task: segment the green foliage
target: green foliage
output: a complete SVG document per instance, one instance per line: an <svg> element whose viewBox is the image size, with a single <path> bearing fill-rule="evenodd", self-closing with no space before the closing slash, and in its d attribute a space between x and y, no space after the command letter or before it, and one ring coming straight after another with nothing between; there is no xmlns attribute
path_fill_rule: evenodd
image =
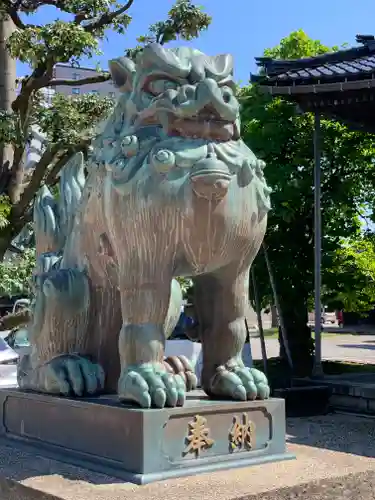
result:
<svg viewBox="0 0 375 500"><path fill-rule="evenodd" d="M178 277L176 278L180 285L184 299L186 299L193 285L193 283L191 279L182 277Z"/></svg>
<svg viewBox="0 0 375 500"><path fill-rule="evenodd" d="M87 32L79 25L69 22L57 20L52 23L41 26L30 26L23 30L17 30L11 37L8 45L10 53L12 57L35 68L42 63L47 61L51 53L53 54L54 62L65 62L69 61L73 58L77 59L84 56L91 57L95 54L99 54L98 45L98 39L91 33Z"/></svg>
<svg viewBox="0 0 375 500"><path fill-rule="evenodd" d="M149 28L149 32L145 35L138 37L137 41L139 45L133 49L127 51L127 57L135 58L136 54L147 44L156 42L163 44L180 38L184 40L191 40L198 37L200 32L207 29L211 22L211 17L202 11L202 7L195 6L190 0L177 0L173 7L169 11L167 20L154 23Z"/></svg>
<svg viewBox="0 0 375 500"><path fill-rule="evenodd" d="M102 96L95 94L84 94L77 96L68 96L58 93L53 96L52 100L51 107L39 105L35 107L33 118L35 124L38 124L47 137L50 143L59 144L63 148L77 144L84 138L91 138L96 125L103 119L107 117L113 108L114 104L114 100L108 97Z"/></svg>
<svg viewBox="0 0 375 500"><path fill-rule="evenodd" d="M375 241L374 234L365 234L357 239L344 241L341 247L336 251L331 268L326 271L327 277L324 298L325 303L339 309L343 309L347 312L353 312L365 314L373 308L375 304Z"/></svg>
<svg viewBox="0 0 375 500"><path fill-rule="evenodd" d="M288 275L288 286L297 286L302 296L307 298L313 291L313 238L314 234L313 217L314 198L313 181L314 162L312 141L314 132L313 117L309 114L299 115L294 105L279 99L271 99L259 93L255 86L244 90L242 95L247 98L243 106L243 136L247 143L267 163L266 172L267 181L273 189L272 200L273 209L270 213L266 239L268 244L271 262L279 281ZM373 138L369 135L349 131L340 123L323 120L321 124L323 154L321 163L322 179L322 223L324 236L323 243L323 267L328 269L332 262L332 255L339 246L342 237L354 237L360 230L360 215L363 203L374 197ZM271 293L268 284L262 295L269 299ZM269 280L264 268L264 285Z"/></svg>
<svg viewBox="0 0 375 500"><path fill-rule="evenodd" d="M293 103L261 93L256 85L241 89L240 96L242 103L242 134L249 147L267 163L265 172L266 178L273 192L271 196L272 208L269 217L266 241L289 338L295 361L302 360L301 365L308 364L303 355L311 348L310 333L306 328L308 303L313 296L314 262L313 252L314 242L314 189L313 185L314 157L313 150L314 118L312 114L300 114ZM375 173L373 159L375 155L373 136L362 133L351 132L342 124L327 120L321 120L321 139L322 153L321 168L323 251L322 259L323 273L323 282L327 287L332 267L343 238L356 238L360 233L360 216L364 204L374 199ZM277 48L265 51L266 55L288 58L299 58L323 53L330 50L318 41L311 40L300 30L283 39ZM255 271L259 292L264 306L272 302L272 292L263 256L261 254L256 258Z"/></svg>
<svg viewBox="0 0 375 500"><path fill-rule="evenodd" d="M264 51L264 56L276 59L297 59L305 57L311 57L323 54L329 52L337 51L340 47L336 46L330 47L324 45L318 40L313 40L301 29L291 33L291 34L281 40L279 45L273 48L269 48Z"/></svg>
<svg viewBox="0 0 375 500"><path fill-rule="evenodd" d="M13 116L0 111L0 143L9 144L21 148L28 139L28 132L32 124L37 123L48 136L49 141L60 144L63 151L73 144L79 143L80 134L84 132L87 137L95 124L109 113L113 104L110 99L91 94L73 98L58 95L53 99L52 106L45 107L40 89L55 85L77 85L77 82L63 81L55 82L53 75L53 66L57 63L66 63L79 65L79 59L83 57L92 57L100 53L99 47L108 29L123 34L131 21L128 11L135 0L120 3L115 0L48 0L3 0L2 6L12 19L18 29L9 37L7 45L10 55L20 61L29 65L32 70L31 74L20 79L20 94L13 104ZM177 0L170 10L167 19L151 25L148 35L138 38L142 45L155 41L164 44L179 37L188 41L198 36L200 32L209 26L211 18L189 0ZM21 15L30 15L43 5L55 6L58 11L71 15L69 20L58 19L44 25L27 24L21 19ZM97 77L98 82L108 80L111 76L107 73L103 73Z"/></svg>
<svg viewBox="0 0 375 500"><path fill-rule="evenodd" d="M7 48L8 56L28 64L31 70L30 74L19 79L19 92L12 105L12 113L0 110L0 145L12 146L14 155L8 154L10 148L0 148L1 162L13 157L12 167L3 180L5 169L0 169L0 184L3 194L9 197L10 209L5 220L0 205L0 230L7 225L7 232L0 232L1 254L29 218L34 195L43 183L53 185L56 181L59 171L75 152L87 150L96 125L109 114L114 104L111 99L92 94L69 97L57 93L49 106L44 102L42 89L53 87L58 91L60 86L79 86L107 81L111 78L108 72L101 72L96 76L78 81L54 78L54 66L58 63L67 63L79 67L81 57L92 58L101 53L99 48L109 29L123 35L132 19L128 12L136 0L129 0L124 3L112 0L0 0L0 9L7 29L10 25L7 19L11 19L16 28L6 41L2 40L1 49ZM133 55L147 43L154 41L164 44L179 37L186 40L193 39L210 24L211 18L189 0L177 0L170 10L166 20L151 25L147 36L139 38L140 46L134 50ZM25 151L32 134L33 125L38 125L48 138L44 153L32 172L24 172ZM43 6L56 7L56 21L40 25L29 22L30 16ZM5 88L5 75L0 73L0 87Z"/></svg>
<svg viewBox="0 0 375 500"><path fill-rule="evenodd" d="M0 296L5 296L22 295L26 297L31 295L31 279L33 271L35 267L35 250L31 249L26 249L21 257L16 257L10 260L4 261L0 263Z"/></svg>
<svg viewBox="0 0 375 500"><path fill-rule="evenodd" d="M17 124L16 115L5 111L0 110L0 143L10 144L17 143Z"/></svg>
<svg viewBox="0 0 375 500"><path fill-rule="evenodd" d="M9 223L9 218L11 211L11 206L9 198L5 195L0 195L0 230L5 228Z"/></svg>
<svg viewBox="0 0 375 500"><path fill-rule="evenodd" d="M314 164L313 147L314 119L310 113L299 114L294 104L260 93L255 85L241 90L242 108L242 128L244 140L266 163L266 178L273 190L271 201L273 206L270 213L266 238L272 266L278 278L279 288L285 284L290 291L297 288L306 300L313 290L313 238L314 234L313 219L314 196L313 179ZM334 252L339 248L342 238L352 237L360 233L360 215L364 203L373 199L375 174L373 160L375 151L373 137L363 133L351 132L343 124L322 119L321 128L322 159L321 163L322 186L323 263L325 270L331 266ZM279 53L284 57L289 56L288 48L293 57L300 57L329 50L317 41L311 41L311 47L307 43L308 39L301 30L283 40L279 47L265 52L273 54ZM268 276L264 268L262 296L269 300L271 294L268 283ZM302 40L299 51L297 40Z"/></svg>
<svg viewBox="0 0 375 500"><path fill-rule="evenodd" d="M20 13L32 14L42 5L52 5L62 12L75 16L71 21L65 21L58 19L51 23L43 25L24 25L20 20L18 28L23 24L22 29L16 31L9 39L9 49L13 57L29 64L33 69L40 68L51 61L55 64L59 62L65 63L75 61L84 56L89 58L101 53L98 46L103 39L108 28L123 35L132 18L124 11L114 15L123 6L115 0L71 1L30 1L26 0L15 2L11 0L5 0L9 12L13 12L13 18Z"/></svg>

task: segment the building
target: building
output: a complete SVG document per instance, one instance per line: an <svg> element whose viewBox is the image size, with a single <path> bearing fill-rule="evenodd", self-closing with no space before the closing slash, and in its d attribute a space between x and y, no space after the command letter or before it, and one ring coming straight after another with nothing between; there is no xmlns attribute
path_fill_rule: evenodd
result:
<svg viewBox="0 0 375 500"><path fill-rule="evenodd" d="M66 95L78 95L90 93L98 94L104 96L115 98L119 93L111 81L83 85L75 87L70 85L64 85L53 87L42 88L44 106L51 106L52 99L56 92ZM74 80L80 80L88 78L101 74L91 68L79 67L75 67L65 64L59 63L54 66L53 79ZM39 161L44 149L44 145L45 137L38 126L32 126L31 140L27 149L27 155L26 168L30 169Z"/></svg>
<svg viewBox="0 0 375 500"><path fill-rule="evenodd" d="M45 147L45 143L46 137L38 125L34 124L31 128L30 140L26 148L26 163L25 168L28 170L32 169L39 161L44 151ZM43 100L42 105L47 108L51 106L53 97L55 93L55 90L50 88L44 88L40 90L43 95Z"/></svg>
<svg viewBox="0 0 375 500"><path fill-rule="evenodd" d="M359 35L355 38L359 46L313 57L294 60L279 60L266 57L260 57L256 58L257 65L262 69L258 75L251 75L251 83L257 83L264 92L292 101L298 104L301 110L308 111L330 118L338 120L357 130L362 130L368 132L375 132L375 37Z"/></svg>
<svg viewBox="0 0 375 500"><path fill-rule="evenodd" d="M261 70L258 75L251 75L251 82L258 85L262 92L294 102L304 112L312 112L315 116L314 149L315 164L314 179L314 226L315 294L315 365L314 374L320 376L322 372L321 357L321 330L320 326L321 302L321 213L320 205L321 189L321 170L322 142L320 136L320 118L324 117L340 121L353 129L375 134L375 37L371 35L357 35L356 40L358 45L352 48L296 60L280 60L267 57L257 57L256 61Z"/></svg>
<svg viewBox="0 0 375 500"><path fill-rule="evenodd" d="M100 95L114 98L118 95L118 91L110 80L105 82L95 83L74 87L74 85L61 85L52 88L57 92L67 95L77 95L91 93L100 94ZM95 70L91 68L81 67L76 67L65 64L59 63L55 65L53 77L54 79L73 80L81 80L87 78L94 77L100 74Z"/></svg>

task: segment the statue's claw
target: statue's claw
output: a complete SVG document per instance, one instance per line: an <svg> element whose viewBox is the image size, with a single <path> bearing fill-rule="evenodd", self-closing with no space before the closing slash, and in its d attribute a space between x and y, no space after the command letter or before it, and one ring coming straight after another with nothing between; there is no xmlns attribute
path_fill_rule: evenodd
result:
<svg viewBox="0 0 375 500"><path fill-rule="evenodd" d="M104 387L105 376L103 370L100 365L92 362L86 358L78 355L68 355L57 356L47 363L35 369L29 375L25 377L21 387L35 390L51 394L66 396L76 396L81 397L85 395L93 395L101 391Z"/></svg>
<svg viewBox="0 0 375 500"><path fill-rule="evenodd" d="M168 357L164 360L164 364L168 372L169 372L175 375L180 375L185 382L186 392L188 392L197 389L197 377L189 361L186 357L181 355L182 356L172 356Z"/></svg>
<svg viewBox="0 0 375 500"><path fill-rule="evenodd" d="M145 364L129 367L121 373L118 385L118 393L120 401L125 402L133 402L144 408L149 408L153 406L157 408L183 406L185 399L186 388L183 378L179 375L174 375L168 372L165 366L159 363L147 363Z"/></svg>
<svg viewBox="0 0 375 500"><path fill-rule="evenodd" d="M268 399L270 394L270 390L266 376L257 369L244 366L242 363L232 363L225 366L218 367L215 375L211 378L209 391L208 392L214 396L221 397L229 397L235 400L241 400Z"/></svg>

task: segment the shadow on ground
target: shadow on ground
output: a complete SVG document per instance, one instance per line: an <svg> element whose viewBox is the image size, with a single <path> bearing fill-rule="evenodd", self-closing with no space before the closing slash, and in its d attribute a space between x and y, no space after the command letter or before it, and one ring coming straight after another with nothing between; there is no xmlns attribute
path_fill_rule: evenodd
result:
<svg viewBox="0 0 375 500"><path fill-rule="evenodd" d="M324 416L301 418L289 418L287 421L287 432L288 442L303 445L320 448L367 457L375 458L375 427L373 418L359 417L352 415L331 414L324 415Z"/></svg>
<svg viewBox="0 0 375 500"><path fill-rule="evenodd" d="M340 349L341 347L346 348L352 348L372 350L375 350L375 345L369 342L374 342L372 341L367 341L366 343L354 344L340 344Z"/></svg>
<svg viewBox="0 0 375 500"><path fill-rule="evenodd" d="M85 481L95 485L122 483L125 481L105 474L102 474L62 462L36 455L15 444L16 447L0 444L0 476L17 481L22 481L32 477L58 475L72 481Z"/></svg>

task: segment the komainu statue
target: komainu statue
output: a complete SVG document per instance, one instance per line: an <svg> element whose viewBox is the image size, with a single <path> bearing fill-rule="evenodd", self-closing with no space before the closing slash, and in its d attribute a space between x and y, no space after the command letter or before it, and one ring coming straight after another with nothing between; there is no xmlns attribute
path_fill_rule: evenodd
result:
<svg viewBox="0 0 375 500"><path fill-rule="evenodd" d="M141 52L135 62L123 57L110 61L111 76L121 94L114 112L98 131L87 162L81 154L74 157L62 172L58 200L43 186L35 202L34 215L38 260L34 277L35 297L30 335L33 348L31 356L23 358L19 366L18 379L21 388L70 397L116 392L121 401L145 407L183 406L186 392L194 387L196 380L185 359L164 360L165 339L171 334L179 317L182 300L181 290L174 277L189 276L194 280L196 310L203 352L202 387L209 397L247 400L269 398L269 388L265 374L243 365L241 354L246 337L244 317L247 300L249 269L265 234L270 191L263 176L264 163L256 158L240 138L239 104L234 93L232 58L229 54L211 57L190 48L168 49L153 43Z"/></svg>

